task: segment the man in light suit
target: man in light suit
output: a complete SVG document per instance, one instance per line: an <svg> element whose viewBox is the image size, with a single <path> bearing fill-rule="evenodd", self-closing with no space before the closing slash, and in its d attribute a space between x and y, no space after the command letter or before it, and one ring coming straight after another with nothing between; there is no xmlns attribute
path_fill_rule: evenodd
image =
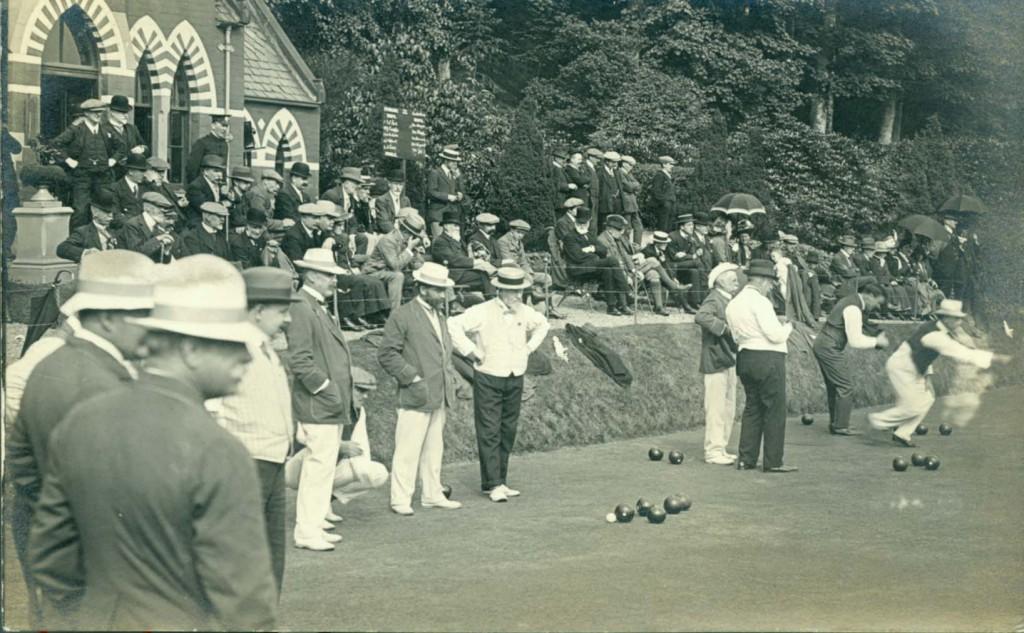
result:
<svg viewBox="0 0 1024 633"><path fill-rule="evenodd" d="M436 238L442 231L442 217L446 214L457 213L461 223L461 206L466 198L464 184L458 170L458 164L461 160L460 152L446 147L441 154L442 165L431 170L428 175L428 198L430 203L427 212L427 219L431 239Z"/></svg>
<svg viewBox="0 0 1024 633"><path fill-rule="evenodd" d="M395 170L388 174L389 191L375 199L376 219L374 228L377 233L386 234L391 232L394 228L396 219L400 210L412 206L410 200L405 193L405 180L401 170Z"/></svg>
<svg viewBox="0 0 1024 633"><path fill-rule="evenodd" d="M352 424L352 377L350 352L341 330L328 314L325 304L332 298L337 286L336 276L346 273L334 261L333 253L329 249L311 248L294 264L302 273L302 300L293 304L290 314L291 323L287 330L289 366L294 379L292 398L293 414L298 427L297 436L309 450L301 468L296 505L296 522L294 537L296 547L319 551L332 550L341 537L327 532L340 518L330 510L335 466L345 425Z"/></svg>
<svg viewBox="0 0 1024 633"><path fill-rule="evenodd" d="M422 263L423 250L421 233L425 227L423 219L409 206L402 210L393 230L379 239L361 269L363 273L379 280L385 284L392 312L400 306L407 273L410 273Z"/></svg>
<svg viewBox="0 0 1024 633"><path fill-rule="evenodd" d="M451 358L452 344L443 311L447 293L454 285L445 267L429 261L413 273L420 295L393 311L385 326L383 339L378 349L378 360L386 372L398 381L398 408L392 469L390 504L393 512L407 517L414 514L411 503L418 472L421 487L421 506L427 508L458 509L463 504L446 499L442 491L441 470L443 455L443 436L447 407L454 401L454 369Z"/></svg>

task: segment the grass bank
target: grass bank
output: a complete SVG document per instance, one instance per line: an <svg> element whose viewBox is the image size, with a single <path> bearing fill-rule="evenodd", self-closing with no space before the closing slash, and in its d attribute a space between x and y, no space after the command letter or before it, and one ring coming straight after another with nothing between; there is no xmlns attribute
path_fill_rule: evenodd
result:
<svg viewBox="0 0 1024 633"><path fill-rule="evenodd" d="M696 325L644 325L601 329L611 347L620 353L635 379L630 389L619 388L572 345L562 329L553 330L541 348L553 360L554 372L547 376L527 378L536 390L532 398L524 403L517 441L518 451L544 451L562 447L594 444L624 438L668 433L703 425L703 378L697 371L700 348L700 332ZM393 448L395 383L376 363L376 349L367 341L355 341L352 346L355 363L376 373L382 387L368 401L369 434L376 458L388 463ZM823 381L806 338L793 336L787 361L788 407L791 414L827 412ZM869 406L892 401L893 395L883 367L889 353L878 351L851 351L851 366L856 383L855 407ZM449 413L446 434L446 459L452 461L475 459L476 451L471 399L460 400ZM976 385L959 377L955 364L942 360L936 364L936 386L940 395L948 392L955 381L958 391L974 389ZM914 324L884 325L894 342L893 349L915 329ZM556 336L567 349L569 362L557 361L552 347ZM743 407L743 393L740 387L738 408Z"/></svg>

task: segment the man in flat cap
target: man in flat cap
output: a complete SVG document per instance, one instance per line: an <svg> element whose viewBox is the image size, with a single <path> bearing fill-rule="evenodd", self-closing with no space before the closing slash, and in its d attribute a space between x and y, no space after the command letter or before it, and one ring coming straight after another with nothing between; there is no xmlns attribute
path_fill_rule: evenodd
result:
<svg viewBox="0 0 1024 633"><path fill-rule="evenodd" d="M89 205L93 191L112 180L111 169L116 162L113 156L113 150L101 128L101 120L106 109L106 105L98 99L86 99L80 106L84 117L80 124L69 126L50 143L60 153L62 160L71 170L72 203L73 211L69 221L69 231L88 224L91 219Z"/></svg>
<svg viewBox="0 0 1024 633"><path fill-rule="evenodd" d="M830 275L833 281L837 286L836 295L837 299L856 292L857 280L860 275L859 269L852 259L857 246L856 239L851 235L844 235L839 238L838 243L839 247L830 260Z"/></svg>
<svg viewBox="0 0 1024 633"><path fill-rule="evenodd" d="M583 206L587 206L592 212L597 210L599 206L600 182L599 170L601 169L601 164L604 153L598 148L594 147L586 148L586 156L582 168L588 180L589 184L586 191L587 196L583 198L584 202Z"/></svg>
<svg viewBox="0 0 1024 633"><path fill-rule="evenodd" d="M655 175L651 187L651 197L657 222L657 229L670 233L673 229L672 221L676 213L676 195L674 182L672 176L672 171L676 161L670 156L660 156L658 160L662 167Z"/></svg>
<svg viewBox="0 0 1024 633"><path fill-rule="evenodd" d="M138 382L109 388L75 407L49 437L49 464L32 525L29 548L33 574L49 604L60 605L81 594L79 609L52 627L85 629L264 630L276 627L276 595L255 467L243 445L214 422L202 402L234 393L251 358L247 348L261 334L247 321L245 287L240 274L229 263L206 254L174 261L154 287L150 316L128 320L145 329L146 364Z"/></svg>
<svg viewBox="0 0 1024 633"><path fill-rule="evenodd" d="M431 239L436 239L441 233L442 217L447 213L450 218L453 213L457 213L460 225L462 221L462 205L466 199L465 184L458 171L458 163L462 160L459 152L453 149L445 148L440 155L441 165L429 171L427 184L429 205L426 218L429 227Z"/></svg>
<svg viewBox="0 0 1024 633"><path fill-rule="evenodd" d="M486 263L486 266L478 264L476 268L485 272L489 275L493 275L500 264L497 241L495 236L500 219L496 215L489 213L481 213L476 216L475 220L476 230L471 233L467 241L470 252L477 261Z"/></svg>
<svg viewBox="0 0 1024 633"><path fill-rule="evenodd" d="M604 226L604 222L608 215L620 213L622 204L618 175L618 170L621 157L619 153L614 151L604 152L602 168L598 170L599 182L599 190L596 222L591 222L591 233L595 239Z"/></svg>
<svg viewBox="0 0 1024 633"><path fill-rule="evenodd" d="M148 168L144 176L143 187L144 192L155 192L160 194L175 205L175 210L172 214L173 218L173 228L177 231L184 230L188 220L189 203L185 190L179 186L168 181L168 173L170 166L166 160L155 156L147 159Z"/></svg>
<svg viewBox="0 0 1024 633"><path fill-rule="evenodd" d="M14 483L15 495L12 512L12 521L15 545L23 566L29 568L26 552L29 527L49 464L48 451L50 436L54 428L77 405L133 379L136 370L129 362L145 354L141 343L144 331L129 321L130 317L147 315L153 304L153 286L156 274L155 265L142 255L125 250L111 250L88 256L79 269L76 293L60 307L62 313L76 322L73 334L64 345L39 362L30 374L23 393L17 418L13 422L7 445L7 468ZM31 573L26 573L31 606L36 607Z"/></svg>
<svg viewBox="0 0 1024 633"><path fill-rule="evenodd" d="M296 162L290 168L288 181L284 183L275 198L275 206L273 217L280 220L289 219L299 223L298 207L312 200L305 190L311 178L311 171L309 165L303 162Z"/></svg>
<svg viewBox="0 0 1024 633"><path fill-rule="evenodd" d="M629 226L628 237L633 243L639 246L642 242L643 232L638 201L641 189L641 184L633 174L636 162L632 156L624 155L620 164L618 175L622 205L622 214L625 218Z"/></svg>
<svg viewBox="0 0 1024 633"><path fill-rule="evenodd" d="M432 260L447 267L450 276L455 283L470 291L479 291L489 298L495 295L494 290L490 283L488 273L478 268L478 262L484 263L480 259L467 254L461 240L461 212L453 209L445 212L441 219L443 232L434 239L431 245L431 256Z"/></svg>
<svg viewBox="0 0 1024 633"><path fill-rule="evenodd" d="M226 165L229 150L228 145L230 138L230 119L224 114L211 114L210 132L196 140L191 147L185 170L186 182L191 182L199 177L202 167L202 163L206 156L215 155L221 157L221 165Z"/></svg>
<svg viewBox="0 0 1024 633"><path fill-rule="evenodd" d="M285 231L295 225L296 221L292 218L275 218L276 198L282 187L284 180L274 169L263 169L258 182L244 194L246 203L250 209L255 209L263 212L267 219L267 230L274 239L280 239Z"/></svg>
<svg viewBox="0 0 1024 633"><path fill-rule="evenodd" d="M66 239L57 246L56 251L57 256L75 262L81 262L83 257L93 252L111 250L119 247L119 241L111 226L116 210L116 202L109 190L104 188L95 192L89 202L91 220L88 224L75 228Z"/></svg>
<svg viewBox="0 0 1024 633"><path fill-rule="evenodd" d="M531 228L530 224L522 219L514 219L509 222L509 230L497 240L498 256L501 266L515 266L524 272L529 283L528 290L525 294L525 300L531 304L543 303L545 307L544 312L548 318L557 319L564 319L564 315L556 310L552 304L548 290L551 283L551 276L544 272L535 272L525 251L524 241Z"/></svg>
<svg viewBox="0 0 1024 633"><path fill-rule="evenodd" d="M573 233L562 241L567 267L566 273L573 279L579 281L599 281L602 296L607 305L607 313L614 316L632 315L633 311L628 307L626 299L629 287L622 268L617 260L609 255L608 250L589 235L591 212L582 206L577 212Z"/></svg>
<svg viewBox="0 0 1024 633"><path fill-rule="evenodd" d="M232 230L239 229L245 225L248 212L248 201L245 195L254 185L255 181L251 168L244 166L235 166L230 169L229 187L225 197L230 204L230 210L229 225Z"/></svg>
<svg viewBox="0 0 1024 633"><path fill-rule="evenodd" d="M319 248L326 238L330 211L326 206L313 202L308 202L300 205L295 209L300 221L285 232L281 242L281 251L294 262L302 258L305 252L311 248Z"/></svg>
<svg viewBox="0 0 1024 633"><path fill-rule="evenodd" d="M156 191L148 191L142 195L142 213L126 220L121 231L121 241L124 248L141 253L157 263L169 263L171 253L175 240L173 229L175 213L174 204Z"/></svg>
<svg viewBox="0 0 1024 633"><path fill-rule="evenodd" d="M564 201L562 208L564 212L555 222L554 231L555 235L560 242L573 233L575 225L575 221L578 209L586 207L583 199L576 197L570 197Z"/></svg>
<svg viewBox="0 0 1024 633"><path fill-rule="evenodd" d="M194 226L200 224L202 213L201 208L204 203L211 202L220 203L226 201L225 190L225 164L223 158L218 155L212 154L203 158L200 164L200 175L190 181L186 189L189 206L190 225Z"/></svg>
<svg viewBox="0 0 1024 633"><path fill-rule="evenodd" d="M235 261L225 231L225 225L229 213L227 208L219 202L203 202L200 208L200 219L199 224L183 232L175 244L171 254L179 259L192 255L201 254L211 254L229 261Z"/></svg>

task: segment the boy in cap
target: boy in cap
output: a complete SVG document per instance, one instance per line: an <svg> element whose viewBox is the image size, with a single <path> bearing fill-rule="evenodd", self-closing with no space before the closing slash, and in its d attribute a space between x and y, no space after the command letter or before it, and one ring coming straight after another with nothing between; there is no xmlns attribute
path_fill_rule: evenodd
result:
<svg viewBox="0 0 1024 633"><path fill-rule="evenodd" d="M153 286L156 276L155 264L142 255L125 250L111 250L88 256L79 268L76 292L59 310L77 324L64 345L39 362L30 374L23 391L17 418L13 421L7 444L7 469L14 483L15 495L12 512L12 522L15 545L24 570L35 619L38 614L26 550L29 527L49 463L48 450L50 435L59 422L78 404L133 379L136 373L130 362L146 353L141 343L144 331L128 319L147 315L153 304Z"/></svg>
<svg viewBox="0 0 1024 633"><path fill-rule="evenodd" d="M81 103L83 118L80 124L70 125L50 143L58 151L64 163L71 169L72 204L73 212L69 220L69 231L88 224L91 218L89 205L94 191L112 180L112 168L116 163L112 150L101 127L101 120L106 109L106 105L98 99L87 99Z"/></svg>
<svg viewBox="0 0 1024 633"><path fill-rule="evenodd" d="M121 231L121 240L124 248L141 253L157 263L169 263L171 251L175 241L172 227L174 222L175 214L173 203L156 191L148 191L142 195L142 213L126 220Z"/></svg>
<svg viewBox="0 0 1024 633"><path fill-rule="evenodd" d="M529 355L543 343L550 326L543 316L522 302L522 292L530 285L523 270L512 267L498 268L494 283L498 291L498 297L469 308L462 314L448 319L448 330L455 348L473 363L474 416L481 472L481 489L493 502L503 502L520 495L520 491L507 487L509 459L514 446L522 398L525 372Z"/></svg>
<svg viewBox="0 0 1024 633"><path fill-rule="evenodd" d="M392 312L384 328L384 336L378 348L378 360L385 371L397 380L398 388L398 406L391 480L390 505L393 512L403 516L413 516L412 499L418 477L421 487L421 505L425 508L458 509L463 504L444 498L441 481L444 443L443 438L447 407L455 403L455 386L457 380L452 362L452 343L446 322L445 309L448 294L454 286L444 265L428 261L413 273L419 295Z"/></svg>
<svg viewBox="0 0 1024 633"><path fill-rule="evenodd" d="M203 161L207 155L215 155L220 157L222 166L226 164L228 155L228 141L230 137L230 120L225 114L211 114L210 132L196 140L191 147L185 170L185 182L191 182L199 176Z"/></svg>
<svg viewBox="0 0 1024 633"><path fill-rule="evenodd" d="M75 228L66 239L58 245L55 251L58 257L80 263L84 257L94 252L118 249L119 241L111 226L116 210L116 202L108 189L101 189L94 193L89 203L91 220L88 224Z"/></svg>
<svg viewBox="0 0 1024 633"><path fill-rule="evenodd" d="M137 383L107 389L77 406L50 435L50 460L31 530L30 549L34 575L50 604L59 605L81 593L79 607L60 628L103 629L270 629L276 625L276 595L255 469L244 447L212 419L203 406L204 400L233 394L251 357L245 346L260 335L246 319L245 285L239 273L227 262L205 254L174 261L155 286L150 316L132 320L145 331L146 366Z"/></svg>

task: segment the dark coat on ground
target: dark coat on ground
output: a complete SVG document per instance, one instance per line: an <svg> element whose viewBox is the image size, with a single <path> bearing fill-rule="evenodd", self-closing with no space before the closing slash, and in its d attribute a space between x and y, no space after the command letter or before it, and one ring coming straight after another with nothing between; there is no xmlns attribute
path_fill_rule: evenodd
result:
<svg viewBox="0 0 1024 633"><path fill-rule="evenodd" d="M391 313L385 325L383 338L378 348L378 360L385 371L398 381L398 408L428 412L454 404L456 379L452 362L452 345L444 315L438 314L441 333L440 340L418 298L405 303ZM411 382L417 376L423 379L415 383Z"/></svg>
<svg viewBox="0 0 1024 633"><path fill-rule="evenodd" d="M172 378L145 373L138 383L104 391L74 409L50 437L50 466L36 510L31 533L30 552L34 577L48 599L58 604L84 588L80 606L63 622L49 623L53 628L177 630L269 630L275 627L277 599L255 465L244 446L216 423L203 407L203 397L194 387Z"/></svg>
<svg viewBox="0 0 1024 633"><path fill-rule="evenodd" d="M301 291L302 300L293 303L290 311L291 321L286 331L288 342L287 362L291 373L294 377L292 395L294 421L305 424L320 424L349 425L355 421L354 413L351 409L353 388L350 351L342 332L315 298L307 292ZM315 394L328 379L330 384Z"/></svg>
<svg viewBox="0 0 1024 633"><path fill-rule="evenodd" d="M566 333L570 341L599 369L611 378L620 387L628 388L632 384L633 377L629 369L622 360L621 356L604 342L597 332L585 326L578 326L571 324L566 324Z"/></svg>
<svg viewBox="0 0 1024 633"><path fill-rule="evenodd" d="M104 249L99 236L99 232L95 224L91 223L75 228L67 238L57 246L56 251L57 256L71 261L80 262L83 253L86 249L108 250L118 248L118 240L114 234L110 233L106 249Z"/></svg>

